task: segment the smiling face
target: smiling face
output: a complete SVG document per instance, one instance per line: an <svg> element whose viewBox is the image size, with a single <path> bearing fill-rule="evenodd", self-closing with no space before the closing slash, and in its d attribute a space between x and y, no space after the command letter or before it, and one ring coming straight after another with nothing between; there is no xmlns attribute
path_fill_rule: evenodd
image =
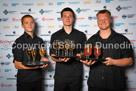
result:
<svg viewBox="0 0 136 91"><path fill-rule="evenodd" d="M62 15L61 19L65 27L66 26L72 26L72 24L74 20L74 19L73 15L71 11L64 11L62 14Z"/></svg>
<svg viewBox="0 0 136 91"><path fill-rule="evenodd" d="M25 17L22 22L22 26L26 32L33 32L35 27L35 23L33 18L29 17Z"/></svg>
<svg viewBox="0 0 136 91"><path fill-rule="evenodd" d="M102 13L104 14L99 14L97 17L97 22L100 29L101 30L105 30L110 29L110 27L112 20L109 14L107 13Z"/></svg>

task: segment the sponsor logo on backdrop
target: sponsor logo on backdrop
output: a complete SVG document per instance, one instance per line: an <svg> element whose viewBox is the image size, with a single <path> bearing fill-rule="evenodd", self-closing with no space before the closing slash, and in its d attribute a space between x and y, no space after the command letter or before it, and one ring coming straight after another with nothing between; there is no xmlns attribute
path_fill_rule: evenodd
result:
<svg viewBox="0 0 136 91"><path fill-rule="evenodd" d="M110 3L111 1L115 1L113 0L105 0L106 3Z"/></svg>
<svg viewBox="0 0 136 91"><path fill-rule="evenodd" d="M7 80L16 80L16 76L15 74L13 78L7 78Z"/></svg>
<svg viewBox="0 0 136 91"><path fill-rule="evenodd" d="M3 26L4 29L9 29L11 27L9 26Z"/></svg>
<svg viewBox="0 0 136 91"><path fill-rule="evenodd" d="M50 72L54 72L56 70L54 69L49 69L46 71Z"/></svg>
<svg viewBox="0 0 136 91"><path fill-rule="evenodd" d="M88 20L96 20L98 18L95 16L90 16L89 15Z"/></svg>
<svg viewBox="0 0 136 91"><path fill-rule="evenodd" d="M0 18L0 22L7 22L9 18Z"/></svg>
<svg viewBox="0 0 136 91"><path fill-rule="evenodd" d="M22 19L12 18L12 20L13 22L18 21L20 22L21 20Z"/></svg>
<svg viewBox="0 0 136 91"><path fill-rule="evenodd" d="M4 77L0 75L0 79L2 79ZM1 72L1 71L0 70L0 72Z"/></svg>
<svg viewBox="0 0 136 91"><path fill-rule="evenodd" d="M96 3L101 3L101 0L96 0Z"/></svg>
<svg viewBox="0 0 136 91"><path fill-rule="evenodd" d="M54 28L54 26L52 25L50 25L46 27L50 28Z"/></svg>
<svg viewBox="0 0 136 91"><path fill-rule="evenodd" d="M36 13L31 11L33 10L29 9L25 12L21 12L20 14L34 14Z"/></svg>
<svg viewBox="0 0 136 91"><path fill-rule="evenodd" d="M12 87L13 85L14 84L9 84L1 83L0 86L3 87Z"/></svg>
<svg viewBox="0 0 136 91"><path fill-rule="evenodd" d="M10 14L14 14L18 11L9 11L6 9L2 12L6 15Z"/></svg>
<svg viewBox="0 0 136 91"><path fill-rule="evenodd" d="M4 72L11 72L13 70L11 69L5 69Z"/></svg>
<svg viewBox="0 0 136 91"><path fill-rule="evenodd" d="M12 3L11 5L14 7L19 5L19 3Z"/></svg>
<svg viewBox="0 0 136 91"><path fill-rule="evenodd" d="M53 21L55 19L53 18L46 18L44 17L43 16L42 21Z"/></svg>
<svg viewBox="0 0 136 91"><path fill-rule="evenodd" d="M121 7L120 5L116 7L116 9L118 12L122 10L129 10L133 7L131 6L123 6Z"/></svg>
<svg viewBox="0 0 136 91"><path fill-rule="evenodd" d="M120 34L127 35L133 34L131 31L130 33L128 29L126 29L123 31L125 32Z"/></svg>
<svg viewBox="0 0 136 91"><path fill-rule="evenodd" d="M50 36L51 35L51 31L48 31L48 34L40 34L40 36Z"/></svg>
<svg viewBox="0 0 136 91"><path fill-rule="evenodd" d="M17 35L15 30L14 32L13 30L12 34L6 34L4 35L10 37L15 36L19 36L21 35Z"/></svg>
<svg viewBox="0 0 136 91"><path fill-rule="evenodd" d="M54 87L54 84L50 83L51 84L45 83L45 88L52 87Z"/></svg>
<svg viewBox="0 0 136 91"><path fill-rule="evenodd" d="M136 23L129 23L130 26L136 26Z"/></svg>
<svg viewBox="0 0 136 91"><path fill-rule="evenodd" d="M90 27L90 25L79 25L79 27Z"/></svg>
<svg viewBox="0 0 136 91"><path fill-rule="evenodd" d="M87 36L91 36L93 34L91 33L87 32L91 30L84 30L84 32Z"/></svg>
<svg viewBox="0 0 136 91"><path fill-rule="evenodd" d="M68 4L73 4L71 5L80 4L80 2L79 2L68 2Z"/></svg>
<svg viewBox="0 0 136 91"><path fill-rule="evenodd" d="M11 50L11 48L13 41L1 40L0 39L0 43L1 47L0 50Z"/></svg>
<svg viewBox="0 0 136 91"><path fill-rule="evenodd" d="M90 1L85 1L82 3L86 4L90 4L92 2Z"/></svg>
<svg viewBox="0 0 136 91"><path fill-rule="evenodd" d="M20 27L16 25L15 24L14 29L18 29Z"/></svg>
<svg viewBox="0 0 136 91"><path fill-rule="evenodd" d="M91 9L87 8L89 9L83 9L79 8L75 11L78 13L82 12L86 12Z"/></svg>
<svg viewBox="0 0 136 91"><path fill-rule="evenodd" d="M8 3L3 3L3 6L8 6Z"/></svg>
<svg viewBox="0 0 136 91"><path fill-rule="evenodd" d="M45 13L50 13L54 10L44 10L42 9L38 12L42 14L41 15Z"/></svg>
<svg viewBox="0 0 136 91"><path fill-rule="evenodd" d="M10 54L8 54L5 56L9 59L14 56Z"/></svg>
<svg viewBox="0 0 136 91"><path fill-rule="evenodd" d="M112 16L113 19L118 18L118 16Z"/></svg>
<svg viewBox="0 0 136 91"><path fill-rule="evenodd" d="M53 2L49 2L48 5L53 5Z"/></svg>
<svg viewBox="0 0 136 91"><path fill-rule="evenodd" d="M118 0L123 2L128 1L132 1L130 0Z"/></svg>
<svg viewBox="0 0 136 91"><path fill-rule="evenodd" d="M35 26L40 29L40 28L44 28L44 26L43 26L37 25L39 26Z"/></svg>
<svg viewBox="0 0 136 91"><path fill-rule="evenodd" d="M61 18L59 17L56 19L59 21L61 21Z"/></svg>
<svg viewBox="0 0 136 91"><path fill-rule="evenodd" d="M64 2L57 2L57 5L64 5L66 3Z"/></svg>
<svg viewBox="0 0 136 91"><path fill-rule="evenodd" d="M129 18L133 18L136 14L123 14L122 17L124 19Z"/></svg>
<svg viewBox="0 0 136 91"><path fill-rule="evenodd" d="M12 62L9 62L1 61L0 64L2 66L8 65Z"/></svg>
<svg viewBox="0 0 136 91"><path fill-rule="evenodd" d="M37 3L37 6L44 6L44 3Z"/></svg>
<svg viewBox="0 0 136 91"><path fill-rule="evenodd" d="M86 18L84 17L77 17L76 20L84 20Z"/></svg>
<svg viewBox="0 0 136 91"><path fill-rule="evenodd" d="M23 6L33 6L35 4L31 3L23 3Z"/></svg>
<svg viewBox="0 0 136 91"><path fill-rule="evenodd" d="M125 24L123 23L117 23L114 25L119 26L123 26Z"/></svg>

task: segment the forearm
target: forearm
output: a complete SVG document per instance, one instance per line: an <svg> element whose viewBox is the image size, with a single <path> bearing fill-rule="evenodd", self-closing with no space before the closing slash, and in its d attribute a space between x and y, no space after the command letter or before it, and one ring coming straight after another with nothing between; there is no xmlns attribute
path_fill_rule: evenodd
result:
<svg viewBox="0 0 136 91"><path fill-rule="evenodd" d="M133 59L131 58L124 58L122 59L116 59L113 61L113 65L117 66L126 67L124 66L129 66L133 64Z"/></svg>
<svg viewBox="0 0 136 91"><path fill-rule="evenodd" d="M14 64L16 69L37 69L38 67L39 66L33 67L29 67L22 65L22 62L18 62L16 60Z"/></svg>
<svg viewBox="0 0 136 91"><path fill-rule="evenodd" d="M62 62L62 60L52 57L53 56L57 56L55 54L51 54L51 59L56 62Z"/></svg>

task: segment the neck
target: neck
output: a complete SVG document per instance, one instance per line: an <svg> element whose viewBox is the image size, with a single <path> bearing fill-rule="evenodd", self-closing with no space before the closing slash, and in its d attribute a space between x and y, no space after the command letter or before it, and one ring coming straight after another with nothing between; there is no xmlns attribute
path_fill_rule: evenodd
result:
<svg viewBox="0 0 136 91"><path fill-rule="evenodd" d="M106 29L108 30L100 30L100 36L103 38L101 39L106 39L110 36L111 32L111 29Z"/></svg>
<svg viewBox="0 0 136 91"><path fill-rule="evenodd" d="M70 34L72 30L72 26L64 26L64 29L67 34Z"/></svg>
<svg viewBox="0 0 136 91"><path fill-rule="evenodd" d="M33 38L33 32L25 32L28 34Z"/></svg>

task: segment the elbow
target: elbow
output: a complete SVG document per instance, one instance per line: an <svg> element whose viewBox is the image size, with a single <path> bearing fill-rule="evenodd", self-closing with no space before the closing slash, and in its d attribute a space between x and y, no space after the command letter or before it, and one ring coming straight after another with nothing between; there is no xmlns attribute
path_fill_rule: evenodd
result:
<svg viewBox="0 0 136 91"><path fill-rule="evenodd" d="M128 65L129 66L133 65L133 59L131 57Z"/></svg>

